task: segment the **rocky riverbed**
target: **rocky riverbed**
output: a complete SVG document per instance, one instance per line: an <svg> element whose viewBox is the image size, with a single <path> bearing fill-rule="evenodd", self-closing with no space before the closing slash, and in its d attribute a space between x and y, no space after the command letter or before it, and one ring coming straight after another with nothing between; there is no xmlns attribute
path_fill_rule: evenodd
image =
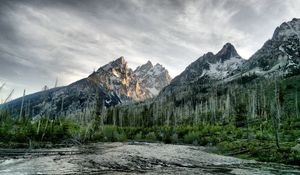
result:
<svg viewBox="0 0 300 175"><path fill-rule="evenodd" d="M205 151L205 147L182 145L177 145L153 143L97 143L78 147L57 149L25 150L0 150L0 174L91 174L252 174L300 174L300 167L269 163L264 163L213 154Z"/></svg>

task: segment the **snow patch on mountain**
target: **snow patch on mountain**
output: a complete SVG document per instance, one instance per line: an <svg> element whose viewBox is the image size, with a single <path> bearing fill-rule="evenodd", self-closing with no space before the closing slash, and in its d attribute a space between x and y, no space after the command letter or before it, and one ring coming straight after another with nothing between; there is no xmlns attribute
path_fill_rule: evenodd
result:
<svg viewBox="0 0 300 175"><path fill-rule="evenodd" d="M241 68L243 73L254 73L265 77L269 77L274 75L279 76L288 76L300 73L300 19L295 18L291 21L282 23L279 27L277 27L274 33L272 38L265 43L262 48L257 51Z"/></svg>
<svg viewBox="0 0 300 175"><path fill-rule="evenodd" d="M243 60L239 57L233 57L229 59L224 61L223 63L220 61L219 61L215 63L209 63L208 61L209 67L209 69L203 71L202 76L208 75L209 77L217 79L222 79L227 77L231 72L235 70L242 64L244 60Z"/></svg>
<svg viewBox="0 0 300 175"><path fill-rule="evenodd" d="M170 83L171 79L171 78L168 72L162 65L158 64L157 63L154 67L150 60L147 63L141 66L137 67L137 68L134 72L135 74L138 78L142 87L146 88L149 92L149 94L148 95L152 97L157 96L160 91L161 90Z"/></svg>

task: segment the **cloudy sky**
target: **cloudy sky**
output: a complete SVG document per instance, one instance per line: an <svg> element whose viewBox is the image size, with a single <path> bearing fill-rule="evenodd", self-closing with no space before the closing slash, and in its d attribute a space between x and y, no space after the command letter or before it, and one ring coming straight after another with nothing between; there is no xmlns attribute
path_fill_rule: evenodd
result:
<svg viewBox="0 0 300 175"><path fill-rule="evenodd" d="M168 69L172 77L176 76L189 64L208 51L217 52L227 42L231 42L236 48L242 57L247 59L271 37L273 32L282 22L290 20L295 17L300 17L300 0L199 0L195 1L189 0L83 0L18 0L1 0L0 5L0 85L6 81L6 86L0 93L0 100L5 98L11 89L16 89L13 98L20 96L24 88L29 93L41 90L44 85L54 87L56 76L60 85L65 85L87 76L95 69L123 55L128 62L129 66L133 68L150 60L154 63L160 62Z"/></svg>

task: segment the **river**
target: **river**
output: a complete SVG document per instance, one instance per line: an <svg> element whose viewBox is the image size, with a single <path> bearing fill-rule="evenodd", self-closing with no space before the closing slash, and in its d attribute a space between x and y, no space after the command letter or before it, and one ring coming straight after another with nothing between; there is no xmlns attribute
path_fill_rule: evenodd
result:
<svg viewBox="0 0 300 175"><path fill-rule="evenodd" d="M177 145L154 143L96 143L82 146L67 148L53 149L27 150L1 150L0 167L0 174L5 174L9 175L18 174L188 174L247 174L251 175L258 174L300 174L300 167L294 166L289 166L281 164L256 162L252 160L245 160L232 157L218 155L206 152L204 147L185 145Z"/></svg>

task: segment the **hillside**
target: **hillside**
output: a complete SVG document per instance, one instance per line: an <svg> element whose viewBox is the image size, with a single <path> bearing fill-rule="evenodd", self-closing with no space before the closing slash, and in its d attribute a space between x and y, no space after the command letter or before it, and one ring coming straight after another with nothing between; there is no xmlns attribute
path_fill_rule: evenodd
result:
<svg viewBox="0 0 300 175"><path fill-rule="evenodd" d="M121 57L101 67L86 78L75 82L67 86L54 88L46 90L22 97L1 105L1 108L7 109L15 116L23 116L38 117L47 116L53 118L61 116L66 116L76 118L85 118L90 119L95 113L99 113L106 108L119 104L145 100L156 96L161 89L171 81L168 71L165 68L158 64L154 67L150 67L146 72L142 69L146 64L134 71L128 67L127 61L122 57ZM24 100L22 114L20 114L22 103Z"/></svg>

